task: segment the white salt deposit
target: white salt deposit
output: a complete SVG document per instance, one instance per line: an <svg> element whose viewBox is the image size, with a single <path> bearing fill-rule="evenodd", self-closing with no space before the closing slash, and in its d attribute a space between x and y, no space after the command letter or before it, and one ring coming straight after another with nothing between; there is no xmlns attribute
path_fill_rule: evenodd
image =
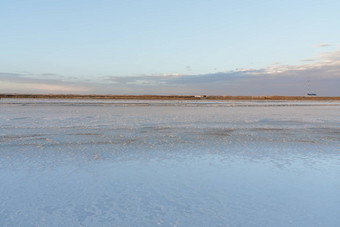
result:
<svg viewBox="0 0 340 227"><path fill-rule="evenodd" d="M0 99L0 226L340 226L340 102L242 102L99 100L60 100Z"/></svg>

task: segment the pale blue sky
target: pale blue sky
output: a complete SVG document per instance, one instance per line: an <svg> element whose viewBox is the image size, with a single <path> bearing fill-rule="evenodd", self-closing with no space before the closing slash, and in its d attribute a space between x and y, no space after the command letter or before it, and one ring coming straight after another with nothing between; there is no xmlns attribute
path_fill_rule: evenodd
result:
<svg viewBox="0 0 340 227"><path fill-rule="evenodd" d="M299 65L303 59L315 58L319 53L337 51L340 43L340 1L290 1L221 1L217 0L207 1L194 0L184 1L152 1L65 0L1 0L0 5L0 72L8 73L38 75L43 78L45 73L101 81L107 77L116 77L174 74L197 75L231 71L240 68L260 69L275 63L286 65ZM315 46L326 42L329 46L319 48Z"/></svg>

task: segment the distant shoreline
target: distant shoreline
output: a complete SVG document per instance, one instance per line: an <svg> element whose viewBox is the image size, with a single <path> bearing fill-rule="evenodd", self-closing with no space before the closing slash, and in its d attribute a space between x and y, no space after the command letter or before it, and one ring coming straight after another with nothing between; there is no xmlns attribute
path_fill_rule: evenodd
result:
<svg viewBox="0 0 340 227"><path fill-rule="evenodd" d="M40 99L115 99L122 100L126 99L141 100L246 100L244 101L251 100L314 100L312 101L339 100L340 102L340 96L334 97L329 97L307 96L214 96L196 95L198 96L182 95L86 95L64 94L0 94L0 98L4 98L23 99L27 98Z"/></svg>

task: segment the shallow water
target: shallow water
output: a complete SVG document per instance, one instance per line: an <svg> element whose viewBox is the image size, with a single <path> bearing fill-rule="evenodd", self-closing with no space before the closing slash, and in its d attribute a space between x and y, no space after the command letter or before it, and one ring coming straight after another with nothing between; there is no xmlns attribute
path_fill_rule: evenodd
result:
<svg viewBox="0 0 340 227"><path fill-rule="evenodd" d="M20 100L1 99L0 107L0 226L222 226L340 226L340 102L228 102L105 100Z"/></svg>

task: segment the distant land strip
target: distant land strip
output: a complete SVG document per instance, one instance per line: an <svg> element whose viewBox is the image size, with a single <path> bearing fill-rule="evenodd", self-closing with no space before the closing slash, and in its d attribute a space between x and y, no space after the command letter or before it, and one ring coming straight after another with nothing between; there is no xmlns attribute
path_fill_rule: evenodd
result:
<svg viewBox="0 0 340 227"><path fill-rule="evenodd" d="M335 97L303 96L218 96L196 95L143 95L87 95L65 94L0 94L0 98L7 98L22 99L26 98L39 99L120 99L149 100L203 100L201 99L210 100L312 100L316 101L335 100L340 100L340 96Z"/></svg>

